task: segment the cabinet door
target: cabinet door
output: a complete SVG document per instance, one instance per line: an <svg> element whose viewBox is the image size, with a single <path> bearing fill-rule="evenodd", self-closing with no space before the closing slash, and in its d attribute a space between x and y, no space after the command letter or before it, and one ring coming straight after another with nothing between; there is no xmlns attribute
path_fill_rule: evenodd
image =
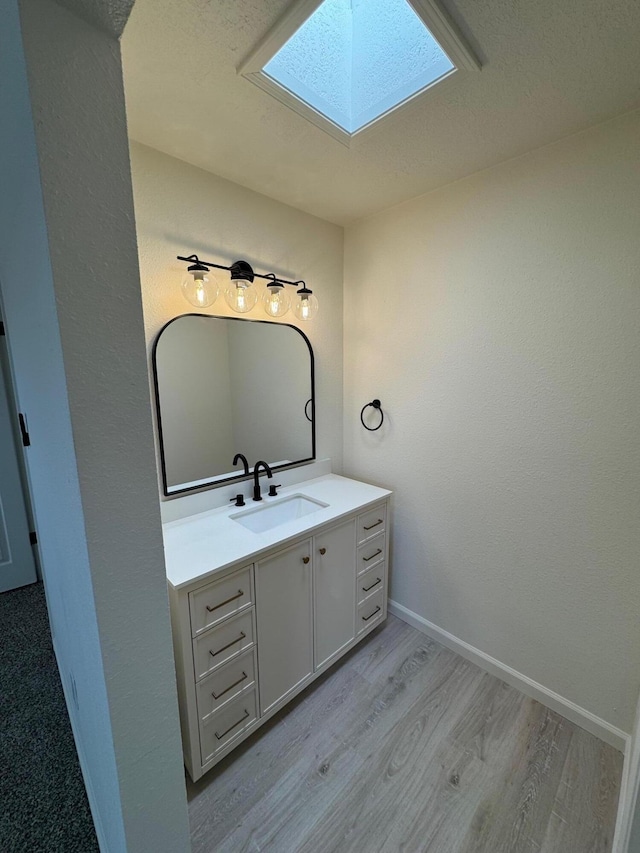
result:
<svg viewBox="0 0 640 853"><path fill-rule="evenodd" d="M313 555L314 577L315 637L315 668L317 669L349 643L355 637L355 590L356 568L356 520L352 519L315 537Z"/></svg>
<svg viewBox="0 0 640 853"><path fill-rule="evenodd" d="M258 630L259 689L261 713L265 714L277 703L313 672L311 540L307 540L266 559L255 563L255 574Z"/></svg>

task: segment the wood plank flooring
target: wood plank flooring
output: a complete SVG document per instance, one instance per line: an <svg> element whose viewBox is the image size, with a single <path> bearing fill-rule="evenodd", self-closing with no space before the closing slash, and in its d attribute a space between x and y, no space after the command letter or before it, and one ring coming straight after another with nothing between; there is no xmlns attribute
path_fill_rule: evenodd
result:
<svg viewBox="0 0 640 853"><path fill-rule="evenodd" d="M593 736L391 616L388 621L195 785L187 782L193 853L427 853L610 853L622 767L622 755Z"/></svg>

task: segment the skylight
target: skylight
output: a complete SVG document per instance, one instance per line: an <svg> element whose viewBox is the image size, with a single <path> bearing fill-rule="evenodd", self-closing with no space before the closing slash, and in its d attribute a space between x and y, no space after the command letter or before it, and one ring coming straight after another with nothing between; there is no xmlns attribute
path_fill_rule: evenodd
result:
<svg viewBox="0 0 640 853"><path fill-rule="evenodd" d="M353 134L411 97L454 71L455 67L424 23L406 0L325 0L263 68L263 73L349 134Z"/></svg>
<svg viewBox="0 0 640 853"><path fill-rule="evenodd" d="M367 133L370 126L392 118L410 101L421 98L437 84L454 74L480 70L481 63L464 36L437 0L291 0L287 10L238 67L237 72L348 147L354 137Z"/></svg>

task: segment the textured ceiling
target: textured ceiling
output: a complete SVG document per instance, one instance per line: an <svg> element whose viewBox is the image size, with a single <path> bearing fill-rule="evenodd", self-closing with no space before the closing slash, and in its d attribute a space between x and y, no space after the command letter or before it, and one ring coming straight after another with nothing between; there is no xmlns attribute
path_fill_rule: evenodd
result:
<svg viewBox="0 0 640 853"><path fill-rule="evenodd" d="M636 0L462 0L444 3L484 63L481 72L461 72L415 101L413 106L348 148L236 73L236 68L286 9L292 0L137 0L122 39L130 135L138 141L320 217L342 225L640 106L640 3Z"/></svg>
<svg viewBox="0 0 640 853"><path fill-rule="evenodd" d="M60 5L65 7L80 17L119 39L122 34L135 0L56 0Z"/></svg>

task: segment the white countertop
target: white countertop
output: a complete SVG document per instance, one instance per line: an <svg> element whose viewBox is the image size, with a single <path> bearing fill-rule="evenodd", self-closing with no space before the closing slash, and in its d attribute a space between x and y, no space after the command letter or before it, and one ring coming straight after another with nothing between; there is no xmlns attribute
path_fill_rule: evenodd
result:
<svg viewBox="0 0 640 853"><path fill-rule="evenodd" d="M229 517L241 511L233 505L208 511L182 519L163 524L163 530L167 577L174 588L182 587L243 560L252 560L255 556L313 531L320 526L365 509L369 506L392 495L390 491L333 474L283 487L275 498L264 497L260 505L247 498L245 509L268 505L287 496L301 494L329 505L301 518L287 522L263 533L253 533ZM262 478L261 485L266 492L266 483Z"/></svg>

